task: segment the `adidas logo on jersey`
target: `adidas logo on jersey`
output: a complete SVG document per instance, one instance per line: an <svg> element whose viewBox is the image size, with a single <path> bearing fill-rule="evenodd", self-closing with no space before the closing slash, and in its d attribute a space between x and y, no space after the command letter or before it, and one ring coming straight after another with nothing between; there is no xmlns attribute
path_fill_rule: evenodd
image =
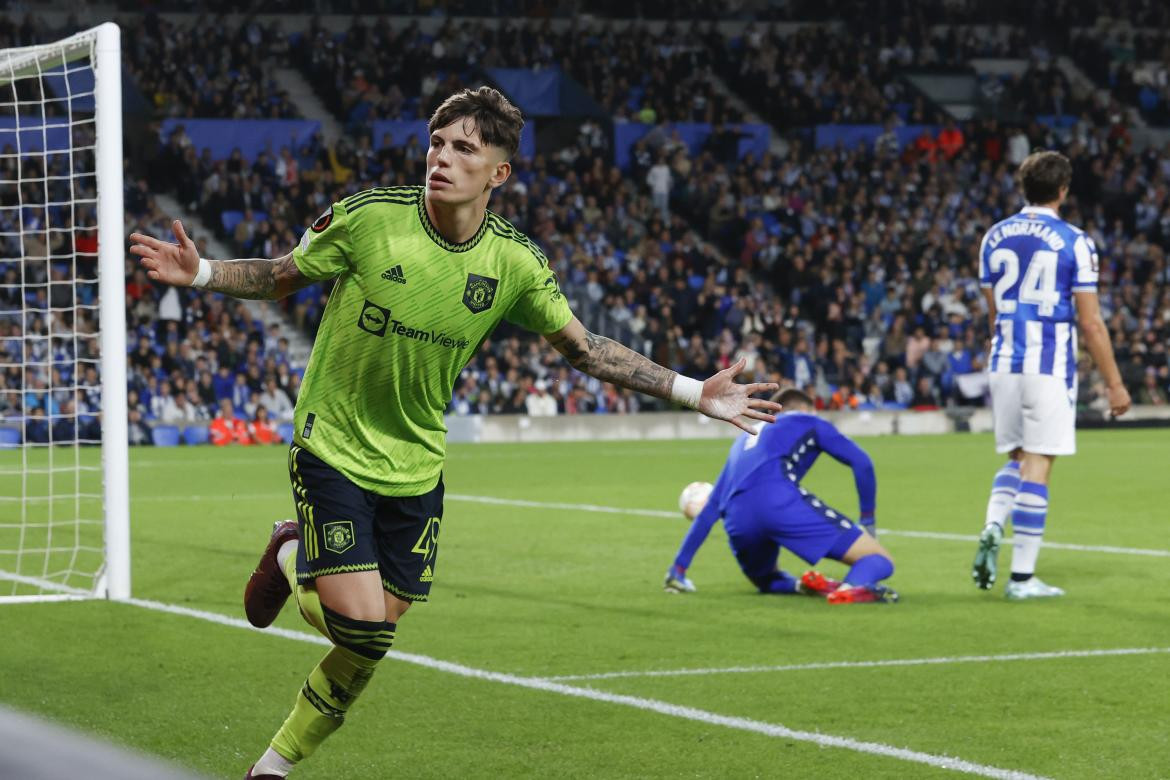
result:
<svg viewBox="0 0 1170 780"><path fill-rule="evenodd" d="M381 278L391 281L397 282L402 284L406 284L406 280L403 271L402 265L400 264L389 269L381 274Z"/></svg>
<svg viewBox="0 0 1170 780"><path fill-rule="evenodd" d="M428 563L424 569L422 573L419 578L419 582L429 582L433 581L433 572L431 567Z"/></svg>

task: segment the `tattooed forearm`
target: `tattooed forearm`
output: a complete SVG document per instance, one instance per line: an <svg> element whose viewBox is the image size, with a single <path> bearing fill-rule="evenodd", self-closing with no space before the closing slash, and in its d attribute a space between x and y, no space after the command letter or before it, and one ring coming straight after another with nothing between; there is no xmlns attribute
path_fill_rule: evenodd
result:
<svg viewBox="0 0 1170 780"><path fill-rule="evenodd" d="M205 288L239 298L250 299L279 299L311 282L300 274L290 254L276 260L260 259L248 259L228 261L211 261L211 277Z"/></svg>
<svg viewBox="0 0 1170 780"><path fill-rule="evenodd" d="M669 398L675 372L657 364L631 349L609 338L586 332L583 345L578 341L566 352L562 352L575 368L605 381L661 398Z"/></svg>

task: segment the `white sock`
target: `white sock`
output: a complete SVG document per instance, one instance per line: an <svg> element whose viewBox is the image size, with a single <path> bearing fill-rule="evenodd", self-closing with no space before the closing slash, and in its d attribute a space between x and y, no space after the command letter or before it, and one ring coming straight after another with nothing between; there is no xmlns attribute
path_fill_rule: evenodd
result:
<svg viewBox="0 0 1170 780"><path fill-rule="evenodd" d="M293 539L285 542L280 548L277 553L277 562L281 572L285 571L285 563L290 555L295 555L297 550L298 540Z"/></svg>
<svg viewBox="0 0 1170 780"><path fill-rule="evenodd" d="M1042 541L1040 537L1015 535L1013 542L1013 551L1011 567L1012 574L1027 574L1031 576L1034 572Z"/></svg>
<svg viewBox="0 0 1170 780"><path fill-rule="evenodd" d="M285 778L296 765L278 753L270 746L255 764L251 772L252 776L267 774Z"/></svg>
<svg viewBox="0 0 1170 780"><path fill-rule="evenodd" d="M1019 463L1010 459L995 475L986 511L985 528L997 524L1002 531L1007 525L1007 519L1011 515L1020 483L1020 476Z"/></svg>

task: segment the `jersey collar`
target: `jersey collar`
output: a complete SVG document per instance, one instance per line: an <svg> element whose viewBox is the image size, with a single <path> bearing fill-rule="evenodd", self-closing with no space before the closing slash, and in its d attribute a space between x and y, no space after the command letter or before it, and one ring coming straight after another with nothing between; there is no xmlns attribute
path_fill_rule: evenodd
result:
<svg viewBox="0 0 1170 780"><path fill-rule="evenodd" d="M1026 206L1020 210L1020 214L1035 214L1049 216L1055 218L1059 218L1057 212L1050 208L1038 206Z"/></svg>
<svg viewBox="0 0 1170 780"><path fill-rule="evenodd" d="M421 224L432 241L440 247L449 252L458 253L465 252L475 247L486 233L488 222L486 210L480 226L474 235L465 242L455 244L445 239L431 221L426 208L425 189L418 199L418 213Z"/></svg>

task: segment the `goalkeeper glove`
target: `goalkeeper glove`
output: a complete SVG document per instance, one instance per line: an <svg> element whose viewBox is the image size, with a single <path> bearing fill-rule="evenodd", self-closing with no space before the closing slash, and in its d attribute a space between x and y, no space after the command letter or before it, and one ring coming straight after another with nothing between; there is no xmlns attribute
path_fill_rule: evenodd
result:
<svg viewBox="0 0 1170 780"><path fill-rule="evenodd" d="M875 516L872 512L870 513L862 513L859 520L859 523L864 530L871 536L876 538Z"/></svg>
<svg viewBox="0 0 1170 780"><path fill-rule="evenodd" d="M686 570L679 566L673 564L666 574L664 585L664 591L671 593L691 593L696 591L696 588L692 581L686 576Z"/></svg>

